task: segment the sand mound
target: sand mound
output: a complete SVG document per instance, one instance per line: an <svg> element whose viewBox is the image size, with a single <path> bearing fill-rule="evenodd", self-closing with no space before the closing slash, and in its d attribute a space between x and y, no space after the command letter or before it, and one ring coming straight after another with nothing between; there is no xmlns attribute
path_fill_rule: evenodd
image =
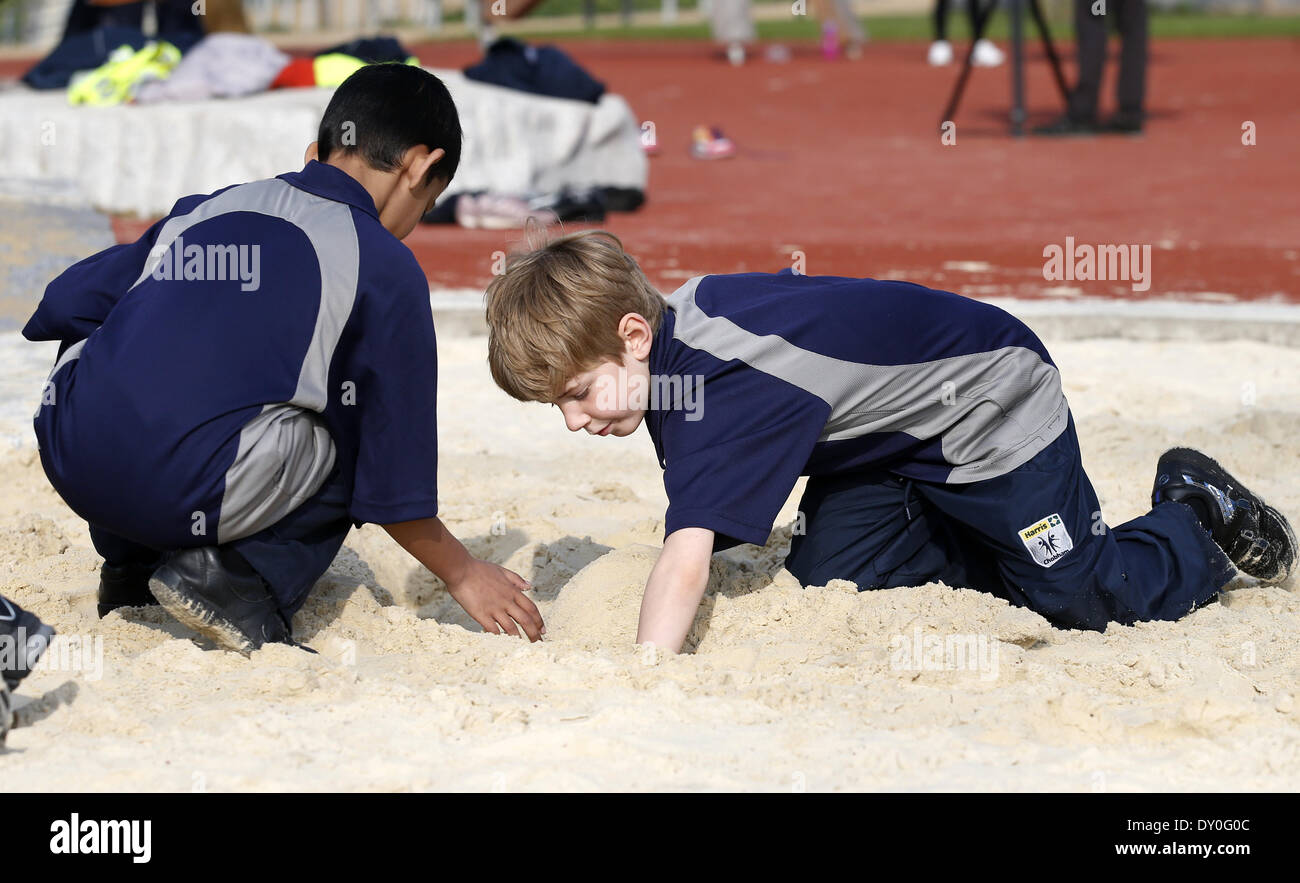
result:
<svg viewBox="0 0 1300 883"><path fill-rule="evenodd" d="M641 591L657 558L659 549L639 544L607 553L586 566L565 584L546 614L548 638L586 648L629 646L635 642Z"/></svg>

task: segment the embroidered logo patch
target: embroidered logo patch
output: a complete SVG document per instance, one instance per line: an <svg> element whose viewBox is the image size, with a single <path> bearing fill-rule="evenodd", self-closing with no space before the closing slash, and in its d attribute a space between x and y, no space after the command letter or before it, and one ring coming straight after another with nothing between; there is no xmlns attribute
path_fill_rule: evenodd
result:
<svg viewBox="0 0 1300 883"><path fill-rule="evenodd" d="M1034 561L1042 567L1051 567L1073 548L1073 542L1059 514L1053 514L1019 531L1019 535Z"/></svg>

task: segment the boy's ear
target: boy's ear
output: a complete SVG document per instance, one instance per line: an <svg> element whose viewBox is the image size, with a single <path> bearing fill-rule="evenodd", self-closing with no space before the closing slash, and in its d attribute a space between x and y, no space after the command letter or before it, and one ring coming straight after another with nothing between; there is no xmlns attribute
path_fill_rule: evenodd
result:
<svg viewBox="0 0 1300 883"><path fill-rule="evenodd" d="M307 148L304 157L304 165L319 158L318 147L319 146L317 141L312 141Z"/></svg>
<svg viewBox="0 0 1300 883"><path fill-rule="evenodd" d="M440 147L426 153L420 152L423 148L414 147L407 153L406 172L409 186L413 189L417 189L423 186L427 174L432 167L444 157L445 151Z"/></svg>
<svg viewBox="0 0 1300 883"><path fill-rule="evenodd" d="M639 361L644 361L648 359L653 341L653 334L649 322L644 317L637 313L628 313L620 320L619 329L619 335L624 341L626 353Z"/></svg>

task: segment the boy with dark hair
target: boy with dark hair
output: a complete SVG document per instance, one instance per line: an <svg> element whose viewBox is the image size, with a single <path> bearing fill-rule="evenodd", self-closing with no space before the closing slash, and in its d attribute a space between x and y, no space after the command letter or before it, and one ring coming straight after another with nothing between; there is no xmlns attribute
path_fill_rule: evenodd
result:
<svg viewBox="0 0 1300 883"><path fill-rule="evenodd" d="M1038 612L1057 627L1104 630L1108 623L1177 619L1212 600L1238 569L1268 584L1286 580L1295 565L1297 542L1285 518L1205 455L1177 447L1160 457L1150 513L1109 529L1081 462L1073 423L1056 366L1040 340L1019 320L992 305L903 282L756 273L694 277L664 302L614 236L597 231L568 235L513 259L488 288L489 363L495 381L514 398L554 403L571 431L626 437L645 421L662 467L668 499L664 548L645 588L637 640L677 652L689 631L707 584L711 553L738 543L762 544L800 475L810 476L799 508L806 528L794 538L785 567L806 586L847 579L865 590L936 582L982 590Z"/></svg>
<svg viewBox="0 0 1300 883"><path fill-rule="evenodd" d="M443 83L420 68L395 64L364 67L342 84L331 100L302 171L183 199L136 242L111 248L71 267L50 284L24 335L63 343L34 421L43 465L54 488L88 522L94 547L104 556L99 597L100 613L157 599L174 617L222 646L246 653L268 641L291 643L291 618L333 559L353 523L378 522L413 556L445 581L451 594L484 629L539 638L542 622L518 575L470 556L437 517L436 345L426 278L402 242L450 181L459 160L461 133L456 109Z"/></svg>

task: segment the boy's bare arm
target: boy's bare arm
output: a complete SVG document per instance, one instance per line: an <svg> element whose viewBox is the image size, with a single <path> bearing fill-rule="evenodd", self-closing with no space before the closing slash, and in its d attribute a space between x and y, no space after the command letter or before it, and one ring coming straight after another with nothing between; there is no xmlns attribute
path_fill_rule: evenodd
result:
<svg viewBox="0 0 1300 883"><path fill-rule="evenodd" d="M663 550L648 580L641 607L637 639L639 644L650 643L675 653L679 652L694 620L707 585L714 540L714 531L702 528L682 528L667 536Z"/></svg>
<svg viewBox="0 0 1300 883"><path fill-rule="evenodd" d="M384 525L385 529L399 545L446 583L449 593L487 632L494 633L501 631L518 637L517 622L532 641L540 640L545 628L542 618L533 602L523 592L530 587L520 576L500 566L474 558L437 517Z"/></svg>

